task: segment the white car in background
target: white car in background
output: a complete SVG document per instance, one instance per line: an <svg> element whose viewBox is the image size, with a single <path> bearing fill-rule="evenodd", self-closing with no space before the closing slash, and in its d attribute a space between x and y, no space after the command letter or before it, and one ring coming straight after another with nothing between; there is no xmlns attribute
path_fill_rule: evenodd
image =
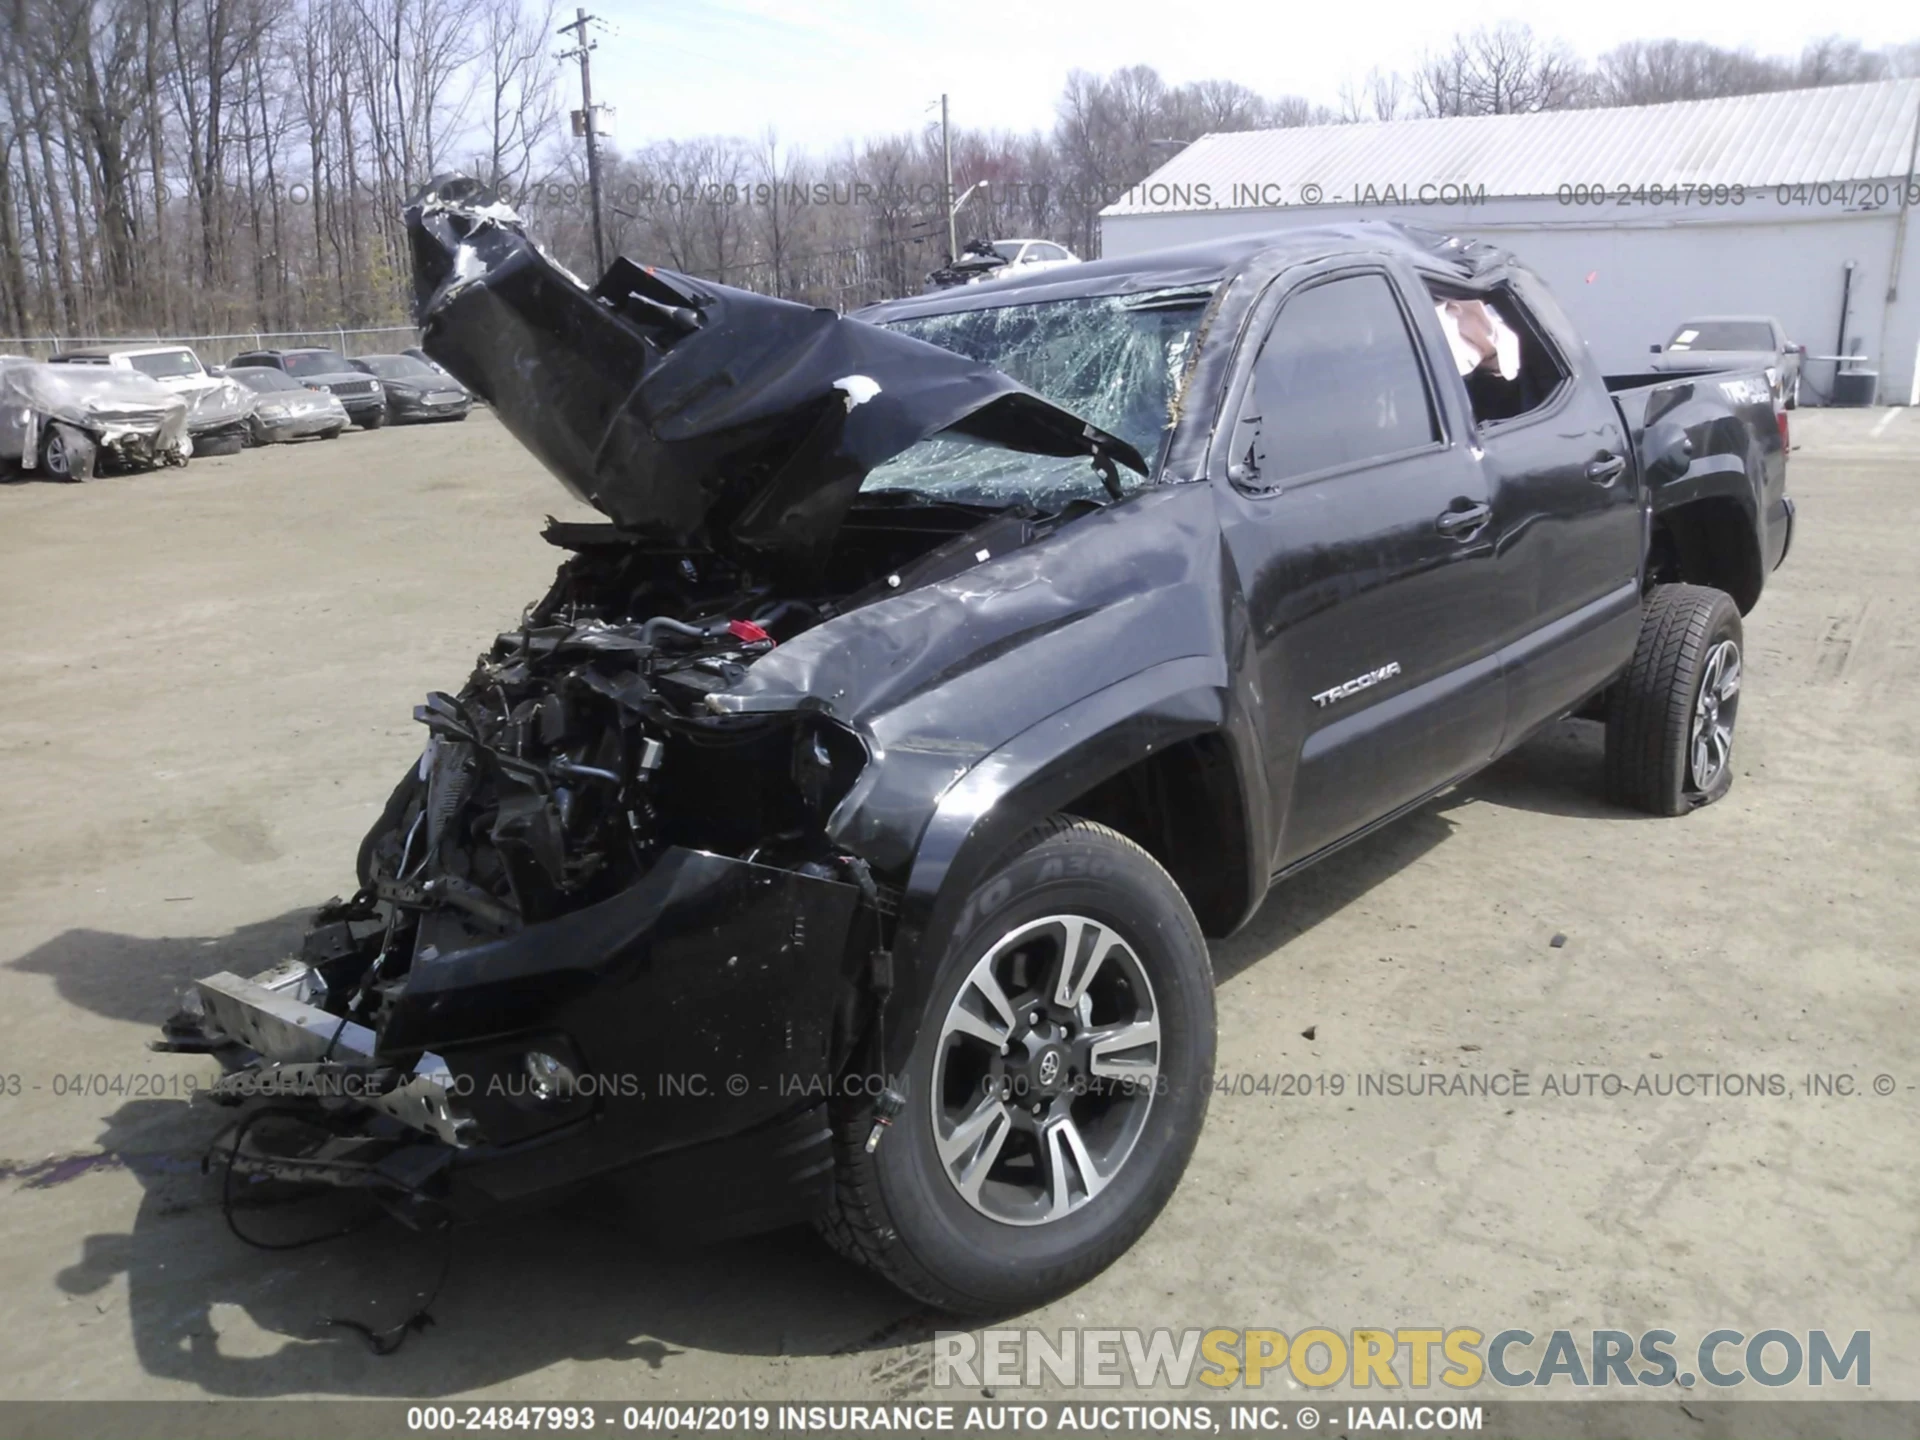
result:
<svg viewBox="0 0 1920 1440"><path fill-rule="evenodd" d="M1801 374L1808 346L1789 340L1779 319L1763 315L1699 316L1682 323L1665 344L1649 346L1656 358L1650 363L1655 373L1702 374L1728 370L1765 369L1777 398L1787 410L1797 408Z"/></svg>
<svg viewBox="0 0 1920 1440"><path fill-rule="evenodd" d="M85 481L104 470L132 471L185 463L193 451L186 431L187 401L139 373L105 366L56 366L12 356L0 358L0 470L15 468L57 481Z"/></svg>
<svg viewBox="0 0 1920 1440"><path fill-rule="evenodd" d="M937 290L1016 274L1027 275L1080 263L1079 257L1066 247L1050 240L1034 238L1011 238L991 241L975 240L964 246L960 255L928 276L928 290Z"/></svg>
<svg viewBox="0 0 1920 1440"><path fill-rule="evenodd" d="M52 356L51 364L100 366L138 373L185 399L188 406L187 430L196 455L219 455L236 453L248 443L250 422L254 406L253 392L232 380L208 372L192 349L180 344L83 350Z"/></svg>

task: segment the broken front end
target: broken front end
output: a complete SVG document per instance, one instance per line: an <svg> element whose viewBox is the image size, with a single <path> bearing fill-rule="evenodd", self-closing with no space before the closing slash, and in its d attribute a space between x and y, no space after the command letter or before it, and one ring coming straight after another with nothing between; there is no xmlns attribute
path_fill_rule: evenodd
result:
<svg viewBox="0 0 1920 1440"><path fill-rule="evenodd" d="M823 1099L842 1053L857 966L875 944L878 892L858 862L823 844L821 820L866 758L853 732L817 715L727 719L701 713L703 695L774 642L724 600L710 619L627 618L660 585L632 580L633 553L618 545L577 554L521 628L500 637L458 695L435 693L417 711L430 736L361 849L358 893L321 909L299 958L252 980L222 973L198 982L193 1009L170 1027L176 1047L221 1049L231 1066L211 1098L236 1103L262 1099L302 1123L250 1127L231 1157L237 1170L372 1186L406 1202L471 1213L618 1173L647 1209L669 1196L682 1220L759 1225L808 1213L830 1157Z"/></svg>
<svg viewBox="0 0 1920 1440"><path fill-rule="evenodd" d="M1144 469L1135 450L980 363L852 319L619 261L588 291L526 239L515 216L468 181L429 186L408 210L425 350L491 405L506 427L609 523L549 523L546 540L568 553L550 590L489 648L458 693L431 693L415 713L427 740L359 851L357 893L321 909L299 958L251 980L223 973L200 981L165 1043L221 1053L229 1069L211 1099L273 1111L271 1123L236 1125L227 1154L235 1171L370 1187L391 1200L470 1214L608 1178L641 1210L710 1234L771 1226L813 1213L832 1180L828 1098L873 1070L872 1020L892 981L886 945L899 875L866 855L835 819L885 760L845 684L802 685L777 707L736 696L754 667L802 635L824 654L836 619L953 576L1099 507L1084 497L1048 510L862 487L878 465L931 446L956 473L996 475L1013 460L1070 467L1078 489L1118 493L1115 462ZM872 652L852 662L880 676L898 670L897 657Z"/></svg>
<svg viewBox="0 0 1920 1440"><path fill-rule="evenodd" d="M99 469L134 470L185 464L193 449L187 430L188 402L141 374L93 366L59 366L10 359L0 364L0 460L11 460L27 471L43 470L56 479L87 479Z"/></svg>

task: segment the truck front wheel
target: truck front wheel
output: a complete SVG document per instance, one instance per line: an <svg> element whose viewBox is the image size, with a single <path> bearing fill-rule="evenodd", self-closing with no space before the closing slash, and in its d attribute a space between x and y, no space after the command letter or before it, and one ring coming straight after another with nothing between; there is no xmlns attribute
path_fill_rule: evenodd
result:
<svg viewBox="0 0 1920 1440"><path fill-rule="evenodd" d="M75 428L56 422L47 425L42 443L40 461L42 472L50 479L63 482L83 482L94 477L96 462L96 448L92 439Z"/></svg>
<svg viewBox="0 0 1920 1440"><path fill-rule="evenodd" d="M1723 591L1691 585L1662 585L1652 591L1646 604L1636 653L1628 671L1608 695L1605 754L1606 789L1610 800L1658 815L1677 816L1721 798L1732 782L1731 752L1741 690L1743 630L1738 605Z"/></svg>
<svg viewBox="0 0 1920 1440"><path fill-rule="evenodd" d="M1142 849L1106 826L1057 815L1019 841L970 896L926 1000L907 1073L894 1082L905 1103L880 1129L871 1104L837 1113L837 1187L822 1231L835 1247L931 1305L977 1314L1026 1308L1067 1292L1099 1273L1136 1241L1166 1204L1186 1168L1207 1110L1215 1048L1213 979L1206 944L1187 902L1163 869Z"/></svg>

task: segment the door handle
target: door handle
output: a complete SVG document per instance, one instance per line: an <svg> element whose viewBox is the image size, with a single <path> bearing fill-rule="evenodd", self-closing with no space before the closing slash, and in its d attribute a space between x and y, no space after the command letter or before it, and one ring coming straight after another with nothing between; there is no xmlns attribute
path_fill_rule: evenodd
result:
<svg viewBox="0 0 1920 1440"><path fill-rule="evenodd" d="M1627 462L1624 457L1615 455L1604 455L1589 463L1585 468L1586 479L1605 486L1609 486L1626 470Z"/></svg>
<svg viewBox="0 0 1920 1440"><path fill-rule="evenodd" d="M1479 503L1462 508L1443 511L1436 519L1435 524L1440 533L1463 541L1469 539L1489 522L1492 513L1489 504Z"/></svg>

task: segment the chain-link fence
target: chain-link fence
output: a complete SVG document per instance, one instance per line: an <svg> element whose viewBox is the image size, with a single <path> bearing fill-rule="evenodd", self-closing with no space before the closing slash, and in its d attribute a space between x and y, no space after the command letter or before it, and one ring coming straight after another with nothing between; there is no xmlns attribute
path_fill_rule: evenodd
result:
<svg viewBox="0 0 1920 1440"><path fill-rule="evenodd" d="M24 355L39 360L76 350L164 345L187 345L193 347L204 365L223 364L239 351L276 348L326 347L349 356L395 352L418 343L418 330L410 325L366 328L338 327L282 332L257 331L202 335L164 335L153 332L139 335L0 337L0 354Z"/></svg>

